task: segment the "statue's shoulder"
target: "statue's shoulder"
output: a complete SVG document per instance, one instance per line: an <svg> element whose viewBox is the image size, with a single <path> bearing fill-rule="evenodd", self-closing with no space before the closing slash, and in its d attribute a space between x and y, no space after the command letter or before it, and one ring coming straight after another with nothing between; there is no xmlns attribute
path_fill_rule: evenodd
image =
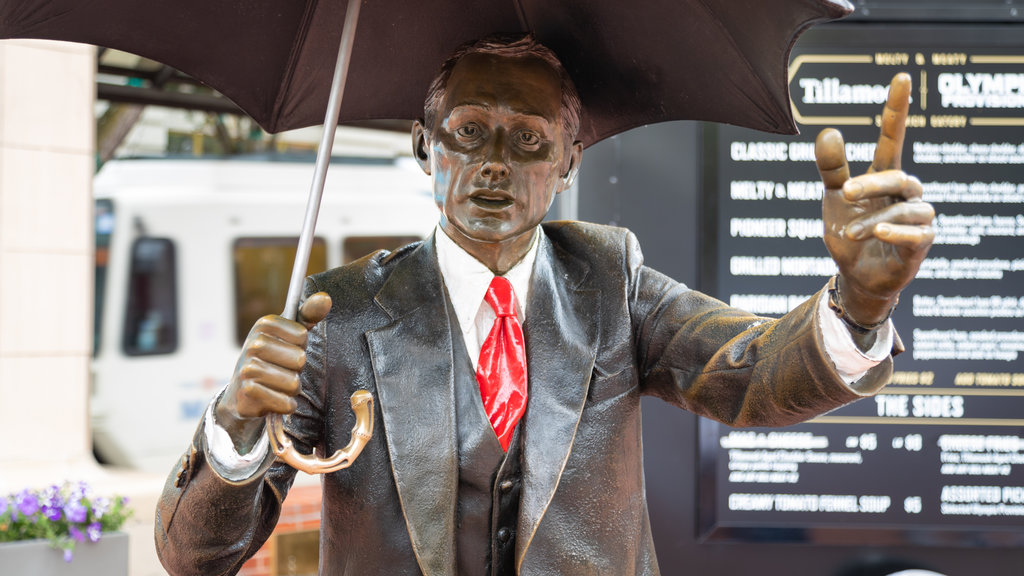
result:
<svg viewBox="0 0 1024 576"><path fill-rule="evenodd" d="M551 221L542 224L544 232L554 245L578 257L586 258L590 256L604 258L612 257L616 254L622 254L628 238L632 237L632 233L626 228L578 221Z"/></svg>
<svg viewBox="0 0 1024 576"><path fill-rule="evenodd" d="M327 292L336 300L339 295L350 301L369 301L373 299L397 265L422 247L423 241L418 241L392 251L379 250L343 266L334 268L311 276L310 280L315 289Z"/></svg>

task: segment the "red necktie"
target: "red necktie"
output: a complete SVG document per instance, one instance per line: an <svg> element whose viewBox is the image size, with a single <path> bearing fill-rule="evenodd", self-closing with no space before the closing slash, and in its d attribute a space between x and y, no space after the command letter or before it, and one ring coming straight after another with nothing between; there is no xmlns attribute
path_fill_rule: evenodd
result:
<svg viewBox="0 0 1024 576"><path fill-rule="evenodd" d="M496 276L492 281L485 295L485 300L494 310L497 316L491 330L482 345L477 368L477 377L485 410L503 449L507 451L515 428L525 409L527 397L527 374L524 335L515 311L515 298L511 283L505 278Z"/></svg>

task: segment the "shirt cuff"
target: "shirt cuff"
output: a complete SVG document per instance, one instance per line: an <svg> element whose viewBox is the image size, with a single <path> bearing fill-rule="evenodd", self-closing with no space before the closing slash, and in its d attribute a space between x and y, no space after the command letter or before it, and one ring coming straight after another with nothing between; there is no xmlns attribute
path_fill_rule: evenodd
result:
<svg viewBox="0 0 1024 576"><path fill-rule="evenodd" d="M213 409L216 402L211 402L206 411L204 428L208 450L208 457L214 470L221 476L229 481L238 482L250 479L256 475L263 466L269 451L269 441L266 434L261 434L260 438L249 453L241 456L236 450L234 444L228 432L217 423L213 416Z"/></svg>
<svg viewBox="0 0 1024 576"><path fill-rule="evenodd" d="M826 353L833 363L841 379L849 386L860 379L871 369L883 361L890 355L894 340L894 330L891 320L887 320L882 326L877 329L875 343L869 351L863 351L857 346L845 324L828 306L827 296L822 293L819 298L817 311Z"/></svg>

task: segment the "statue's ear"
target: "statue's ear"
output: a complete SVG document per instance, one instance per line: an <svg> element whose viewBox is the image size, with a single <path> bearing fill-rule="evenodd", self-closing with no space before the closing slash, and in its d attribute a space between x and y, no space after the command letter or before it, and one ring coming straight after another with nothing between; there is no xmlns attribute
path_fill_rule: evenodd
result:
<svg viewBox="0 0 1024 576"><path fill-rule="evenodd" d="M426 131L421 121L418 120L413 123L411 132L413 151L413 155L420 167L427 175L431 175L431 170L428 149L426 140L427 136Z"/></svg>
<svg viewBox="0 0 1024 576"><path fill-rule="evenodd" d="M582 156L583 145L581 141L576 141L571 145L567 159L567 164L566 168L561 175L562 183L559 192L566 190L572 186L578 174Z"/></svg>

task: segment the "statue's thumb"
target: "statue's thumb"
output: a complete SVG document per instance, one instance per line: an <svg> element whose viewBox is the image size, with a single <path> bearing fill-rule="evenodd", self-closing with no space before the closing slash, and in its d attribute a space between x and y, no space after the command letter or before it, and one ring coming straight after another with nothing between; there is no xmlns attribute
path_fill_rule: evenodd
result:
<svg viewBox="0 0 1024 576"><path fill-rule="evenodd" d="M308 328L310 328L325 318L332 306L332 301L329 295L324 292L317 292L306 298L299 308L299 321Z"/></svg>
<svg viewBox="0 0 1024 576"><path fill-rule="evenodd" d="M822 131L817 138L815 144L815 157L819 173L827 189L839 189L850 177L849 165L846 158L844 141L841 133L837 130L829 128Z"/></svg>

